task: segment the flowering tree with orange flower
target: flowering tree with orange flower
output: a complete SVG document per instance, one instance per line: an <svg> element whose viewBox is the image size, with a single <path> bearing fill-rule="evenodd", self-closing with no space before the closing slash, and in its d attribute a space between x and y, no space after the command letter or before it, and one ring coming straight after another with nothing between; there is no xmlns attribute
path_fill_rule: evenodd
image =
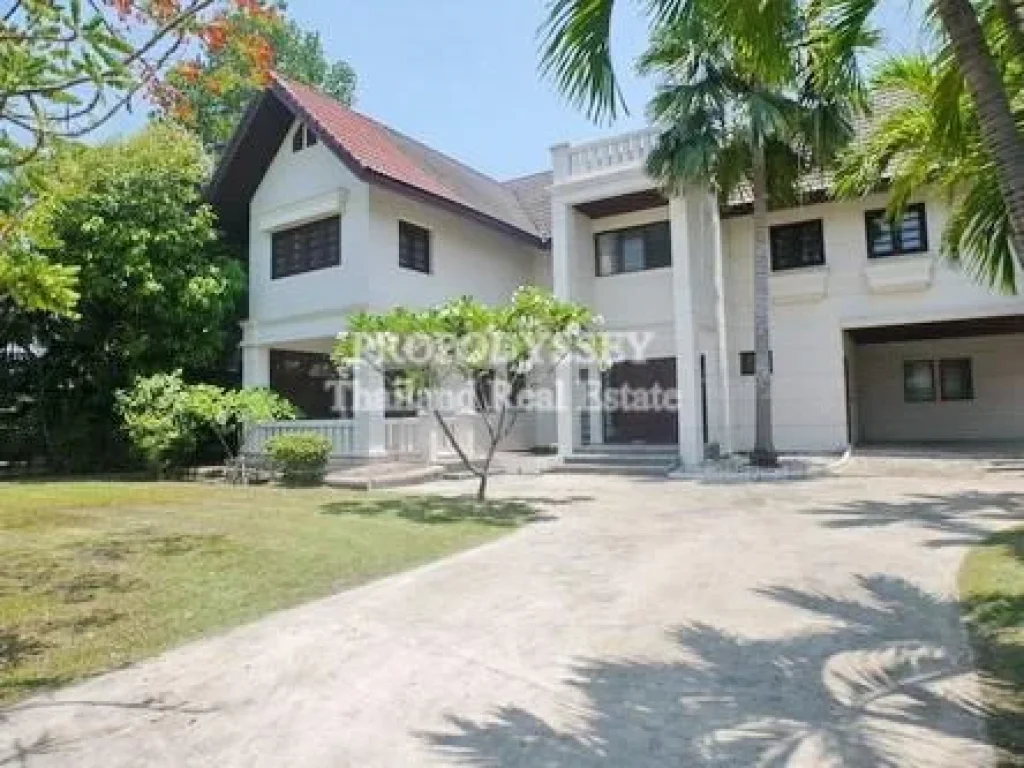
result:
<svg viewBox="0 0 1024 768"><path fill-rule="evenodd" d="M236 20L267 14L263 0L0 0L0 182L8 183L13 170L26 164L53 144L86 136L131 104L141 90L159 94L166 71L181 58L232 44L249 56L255 69L270 67L263 43ZM35 235L24 227L25 207L32 199L18 199L0 204L0 303L65 314L73 312L76 300L74 271L36 256Z"/></svg>
<svg viewBox="0 0 1024 768"><path fill-rule="evenodd" d="M346 104L352 103L356 82L355 72L346 62L330 60L325 53L319 33L303 29L286 15L286 6L282 2L251 11L242 7L223 18L222 23L208 30L214 38L198 56L181 62L171 69L158 94L158 114L175 120L199 135L207 149L216 154L227 142L251 101L267 83L267 72L273 69L295 80L311 86Z"/></svg>
<svg viewBox="0 0 1024 768"><path fill-rule="evenodd" d="M89 134L128 105L142 88L158 90L163 74L182 56L227 45L229 41L248 53L255 67L269 67L270 61L258 38L245 39L247 30L233 20L267 13L263 0L0 0L0 169L23 164L55 139L73 139Z"/></svg>

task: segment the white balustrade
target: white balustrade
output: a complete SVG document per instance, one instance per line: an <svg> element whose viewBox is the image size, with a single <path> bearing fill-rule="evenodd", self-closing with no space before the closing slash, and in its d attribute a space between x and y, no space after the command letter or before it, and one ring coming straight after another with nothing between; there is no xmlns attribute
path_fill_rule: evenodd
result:
<svg viewBox="0 0 1024 768"><path fill-rule="evenodd" d="M568 161L567 166L569 178L583 176L615 170L629 166L638 166L644 162L656 144L659 133L656 129L644 129L617 137L575 145L568 148Z"/></svg>
<svg viewBox="0 0 1024 768"><path fill-rule="evenodd" d="M423 449L420 433L423 423L421 419L417 417L389 419L385 421L385 442L387 455L400 458L413 457L419 457Z"/></svg>
<svg viewBox="0 0 1024 768"><path fill-rule="evenodd" d="M247 454L266 454L266 445L269 440L280 435L311 433L322 435L331 442L331 456L335 458L350 458L356 456L354 426L350 420L298 420L296 421L264 422L248 426L245 431L244 449Z"/></svg>

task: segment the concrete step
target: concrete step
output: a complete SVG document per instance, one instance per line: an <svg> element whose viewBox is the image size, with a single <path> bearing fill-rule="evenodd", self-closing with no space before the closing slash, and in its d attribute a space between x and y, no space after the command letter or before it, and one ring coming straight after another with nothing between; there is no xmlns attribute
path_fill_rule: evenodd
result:
<svg viewBox="0 0 1024 768"><path fill-rule="evenodd" d="M617 464L573 462L553 467L550 472L561 474L590 474L630 476L664 477L672 468L673 464L660 462L650 463L623 463Z"/></svg>
<svg viewBox="0 0 1024 768"><path fill-rule="evenodd" d="M635 443L637 444L621 444L611 443L607 444L601 444L581 446L575 449L574 454L606 454L625 455L648 454L670 454L674 456L678 453L677 445Z"/></svg>
<svg viewBox="0 0 1024 768"><path fill-rule="evenodd" d="M404 465L402 466L390 466L385 469L381 466L342 470L328 473L324 481L327 486L340 489L366 491L415 485L435 480L443 476L445 471L442 466Z"/></svg>
<svg viewBox="0 0 1024 768"><path fill-rule="evenodd" d="M659 465L670 467L677 462L677 453L657 453L649 452L630 454L608 453L588 452L586 453L578 453L565 457L564 463L568 465L583 464L590 464L608 466Z"/></svg>

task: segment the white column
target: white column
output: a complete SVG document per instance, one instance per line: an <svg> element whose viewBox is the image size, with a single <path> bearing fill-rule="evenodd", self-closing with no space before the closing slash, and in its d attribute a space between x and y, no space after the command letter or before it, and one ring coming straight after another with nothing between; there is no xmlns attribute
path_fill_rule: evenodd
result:
<svg viewBox="0 0 1024 768"><path fill-rule="evenodd" d="M559 299L569 300L573 299L572 280L573 270L572 257L575 245L573 219L574 212L569 204L557 201L552 202L553 212L552 231L553 291ZM573 453L575 432L573 398L575 385L573 372L574 368L571 360L565 359L558 364L555 372L558 455L565 457Z"/></svg>
<svg viewBox="0 0 1024 768"><path fill-rule="evenodd" d="M385 398L383 374L376 368L366 363L357 363L353 368L353 417L356 449L359 454L372 458L386 456Z"/></svg>
<svg viewBox="0 0 1024 768"><path fill-rule="evenodd" d="M260 345L254 345L242 344L242 376L243 386L247 388L270 387L270 351L268 347Z"/></svg>
<svg viewBox="0 0 1024 768"><path fill-rule="evenodd" d="M715 311L718 340L718 390L715 394L720 398L720 405L718 409L718 438L722 453L727 455L732 453L731 386L730 377L725 266L722 239L721 222L718 201L714 195L709 195L706 204L710 206L712 231L709 236L713 252L716 299Z"/></svg>
<svg viewBox="0 0 1024 768"><path fill-rule="evenodd" d="M694 288L697 276L693 267L692 259L701 255L692 253L694 244L699 242L699 201L688 196L670 198L670 211L674 319L675 323L678 403L679 451L681 461L686 466L695 466L704 460L701 415L699 354L695 313Z"/></svg>

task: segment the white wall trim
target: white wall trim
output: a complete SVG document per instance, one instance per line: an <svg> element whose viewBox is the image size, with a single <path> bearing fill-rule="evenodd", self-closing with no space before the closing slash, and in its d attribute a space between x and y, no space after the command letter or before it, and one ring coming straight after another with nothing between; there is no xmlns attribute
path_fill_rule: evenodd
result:
<svg viewBox="0 0 1024 768"><path fill-rule="evenodd" d="M254 212L257 228L264 232L272 232L296 226L332 215L343 215L349 196L349 189L339 188L326 193L306 198L264 211Z"/></svg>

